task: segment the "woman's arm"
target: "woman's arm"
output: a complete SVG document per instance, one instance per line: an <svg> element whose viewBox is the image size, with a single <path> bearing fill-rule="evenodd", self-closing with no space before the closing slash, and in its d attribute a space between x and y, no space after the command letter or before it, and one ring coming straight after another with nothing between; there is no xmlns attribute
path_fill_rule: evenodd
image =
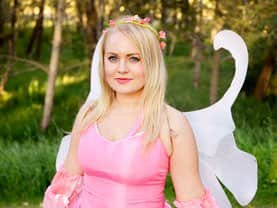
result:
<svg viewBox="0 0 277 208"><path fill-rule="evenodd" d="M44 196L43 203L43 207L46 208L69 208L72 203L76 200L81 190L83 176L78 174L72 174L62 166L56 173L51 183L46 190Z"/></svg>
<svg viewBox="0 0 277 208"><path fill-rule="evenodd" d="M217 208L216 202L208 189L203 186L200 176L199 172L198 163L198 156L197 147L193 133L188 121L182 113L176 110L170 110L169 117L171 127L174 132L174 137L172 137L172 143L173 151L171 155L170 162L170 172L176 195L176 199L174 201L174 205L178 208Z"/></svg>

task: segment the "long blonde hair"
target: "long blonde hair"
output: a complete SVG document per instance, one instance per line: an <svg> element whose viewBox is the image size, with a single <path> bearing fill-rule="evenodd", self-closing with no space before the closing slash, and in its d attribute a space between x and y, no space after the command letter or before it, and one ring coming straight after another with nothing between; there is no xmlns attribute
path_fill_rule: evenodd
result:
<svg viewBox="0 0 277 208"><path fill-rule="evenodd" d="M148 29L130 23L124 24L116 25L108 29L106 33L103 34L99 41L101 52L100 51L99 75L101 87L101 94L98 100L91 103L86 102L80 109L75 119L72 131L72 137L78 137L82 131L83 131L96 121L104 117L111 105L115 97L115 93L104 79L104 66L103 61L104 47L107 37L114 32L120 32L130 39L133 42L140 52L143 60L145 76L145 80L146 80L142 94L144 116L142 130L145 134L145 139L143 143L145 147L155 140L159 134L162 123L162 115L165 102L165 98L167 79L167 73L162 52L160 48L160 43L156 36Z"/></svg>

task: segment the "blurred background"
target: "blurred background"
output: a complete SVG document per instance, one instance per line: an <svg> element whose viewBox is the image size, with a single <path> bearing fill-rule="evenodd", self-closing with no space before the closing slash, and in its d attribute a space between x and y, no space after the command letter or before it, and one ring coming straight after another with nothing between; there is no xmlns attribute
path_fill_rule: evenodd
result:
<svg viewBox="0 0 277 208"><path fill-rule="evenodd" d="M44 191L49 184L55 172L55 159L61 138L70 131L75 116L88 94L89 90L90 62L97 40L110 19L123 15L138 15L142 17L150 17L155 28L165 30L168 36L165 57L169 77L166 98L170 104L182 111L189 111L207 107L221 98L229 86L234 75L234 62L229 53L223 50L213 51L212 40L217 32L223 29L230 29L240 34L245 41L249 51L249 67L244 85L232 109L236 129L234 133L238 147L254 155L258 162L258 190L254 200L247 206L252 208L261 207L277 207L277 162L276 123L277 113L276 102L277 86L276 63L276 44L277 4L276 0L235 0L231 1L209 0L151 0L147 1L133 0L25 0L0 0L0 207L40 207ZM172 202L175 196L172 183L168 175L165 193L168 201ZM225 189L234 207L242 207L235 202L232 195Z"/></svg>

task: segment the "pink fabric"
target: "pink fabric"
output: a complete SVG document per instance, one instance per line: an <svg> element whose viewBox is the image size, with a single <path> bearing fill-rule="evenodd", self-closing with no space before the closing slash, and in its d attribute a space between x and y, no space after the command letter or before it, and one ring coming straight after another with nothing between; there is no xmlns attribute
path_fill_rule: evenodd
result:
<svg viewBox="0 0 277 208"><path fill-rule="evenodd" d="M169 158L165 149L158 137L148 152L143 152L142 142L143 140L143 132L137 132L142 122L142 115L137 120L132 129L126 137L116 141L112 141L104 137L100 133L96 123L82 133L80 140L78 155L81 167L84 171L84 181L82 191L78 200L82 208L112 208L116 207L125 208L170 208L169 204L165 204L164 188L169 167Z"/></svg>
<svg viewBox="0 0 277 208"><path fill-rule="evenodd" d="M143 132L137 132L142 122L142 115L137 120L133 128L126 137L116 141L112 141L102 136L99 131L96 123L81 134L78 152L78 158L81 166L84 171L84 176L68 174L64 168L57 172L51 184L47 189L44 199L43 208L115 208L171 208L170 204L166 202L164 194L164 188L167 174L169 170L169 157L163 144L159 138L154 142L149 151L143 153L143 148L142 143L144 136ZM207 191L204 197L187 203L174 201L174 205L178 208L217 208L212 202L211 193Z"/></svg>
<svg viewBox="0 0 277 208"><path fill-rule="evenodd" d="M218 208L216 202L211 193L207 188L205 191L205 192L204 196L200 198L197 198L193 200L187 201L182 201L174 200L173 204L178 208Z"/></svg>
<svg viewBox="0 0 277 208"><path fill-rule="evenodd" d="M44 196L43 203L43 207L46 208L59 208L68 207L69 203L75 200L78 196L81 191L82 182L83 176L81 175L75 175L68 173L68 171L62 166L60 170L56 172L56 173L52 181L50 186L47 189Z"/></svg>

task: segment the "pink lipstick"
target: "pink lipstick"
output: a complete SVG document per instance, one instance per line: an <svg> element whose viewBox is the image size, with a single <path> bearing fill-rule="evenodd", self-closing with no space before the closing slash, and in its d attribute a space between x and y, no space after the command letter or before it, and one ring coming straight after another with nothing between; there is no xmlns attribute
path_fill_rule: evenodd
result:
<svg viewBox="0 0 277 208"><path fill-rule="evenodd" d="M131 79L125 78L116 78L117 82L121 84L124 84L129 82L130 80L131 82Z"/></svg>

